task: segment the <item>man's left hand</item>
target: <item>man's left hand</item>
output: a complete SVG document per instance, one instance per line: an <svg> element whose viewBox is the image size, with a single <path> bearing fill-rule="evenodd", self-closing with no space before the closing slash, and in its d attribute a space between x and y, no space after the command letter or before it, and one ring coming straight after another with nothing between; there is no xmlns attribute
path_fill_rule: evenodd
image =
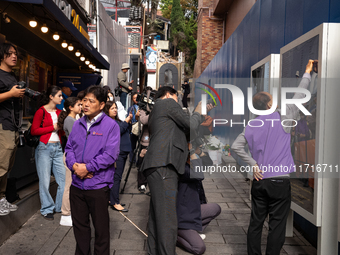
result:
<svg viewBox="0 0 340 255"><path fill-rule="evenodd" d="M83 164L78 164L78 166L75 170L74 173L81 179L85 178L88 174L89 173L86 167L86 164L85 164L81 163Z"/></svg>

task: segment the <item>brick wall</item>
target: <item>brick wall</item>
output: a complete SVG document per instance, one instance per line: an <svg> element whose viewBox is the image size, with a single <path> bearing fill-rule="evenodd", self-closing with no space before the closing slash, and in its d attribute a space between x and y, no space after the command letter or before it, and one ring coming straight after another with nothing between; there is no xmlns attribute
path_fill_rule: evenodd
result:
<svg viewBox="0 0 340 255"><path fill-rule="evenodd" d="M211 18L209 18L209 8L212 11L215 4L214 1L208 0L199 0L199 15L197 20L198 24L197 43L197 58L195 64L194 74L194 78L198 78L208 65L222 46L223 24L223 20L213 20L215 19L219 19L219 17L214 17L211 13Z"/></svg>

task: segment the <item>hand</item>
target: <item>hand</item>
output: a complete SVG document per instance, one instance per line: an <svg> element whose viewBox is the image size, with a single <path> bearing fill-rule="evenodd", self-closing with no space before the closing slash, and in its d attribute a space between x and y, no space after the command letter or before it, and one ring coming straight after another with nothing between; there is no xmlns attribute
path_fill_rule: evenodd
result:
<svg viewBox="0 0 340 255"><path fill-rule="evenodd" d="M16 88L18 87L18 85L14 85L16 86L13 86L11 90L8 92L10 92L12 97L18 97L22 98L24 96L25 90L26 89L20 89Z"/></svg>
<svg viewBox="0 0 340 255"><path fill-rule="evenodd" d="M313 68L314 60L311 60L311 58L306 66L306 68L305 72L307 73L311 73L311 72Z"/></svg>
<svg viewBox="0 0 340 255"><path fill-rule="evenodd" d="M129 90L133 90L133 89L130 85L128 88Z"/></svg>
<svg viewBox="0 0 340 255"><path fill-rule="evenodd" d="M79 164L78 163L74 163L73 167L72 165L72 170L75 171L76 171L77 167L78 169Z"/></svg>
<svg viewBox="0 0 340 255"><path fill-rule="evenodd" d="M88 174L83 178L85 179L89 179L93 178L93 174L94 175L92 172L88 172Z"/></svg>
<svg viewBox="0 0 340 255"><path fill-rule="evenodd" d="M253 169L254 169L253 175L256 180L259 181L260 178L262 181L263 177L263 174L262 176L263 171L259 169L258 165L256 164Z"/></svg>
<svg viewBox="0 0 340 255"><path fill-rule="evenodd" d="M58 123L56 123L52 126L54 126L54 130L57 131L61 128L58 126Z"/></svg>
<svg viewBox="0 0 340 255"><path fill-rule="evenodd" d="M201 109L202 107L201 106L202 102L200 101L197 106L195 110L193 110L201 115Z"/></svg>
<svg viewBox="0 0 340 255"><path fill-rule="evenodd" d="M215 106L211 104L208 104L207 107L207 112L211 111L214 107L215 109Z"/></svg>
<svg viewBox="0 0 340 255"><path fill-rule="evenodd" d="M128 116L126 117L125 122L127 123L131 122L133 116L131 112L130 112Z"/></svg>
<svg viewBox="0 0 340 255"><path fill-rule="evenodd" d="M74 172L80 179L84 179L87 174L89 173L86 167L86 164L80 163L82 164L78 164L78 166L75 170L74 168Z"/></svg>
<svg viewBox="0 0 340 255"><path fill-rule="evenodd" d="M130 83L131 84L135 81L133 80L131 80Z"/></svg>

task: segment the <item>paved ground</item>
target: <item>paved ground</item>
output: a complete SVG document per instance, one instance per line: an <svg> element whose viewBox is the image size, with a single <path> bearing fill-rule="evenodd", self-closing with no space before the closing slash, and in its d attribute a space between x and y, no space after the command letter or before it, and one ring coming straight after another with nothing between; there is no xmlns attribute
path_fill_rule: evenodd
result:
<svg viewBox="0 0 340 255"><path fill-rule="evenodd" d="M249 185L241 175L228 173L218 174L215 173L210 175L208 173L204 182L204 186L207 198L209 202L216 202L221 206L222 212L220 216L209 224L205 232L206 236L205 242L207 247L205 254L209 255L224 254L246 254L246 235L250 214ZM51 222L44 219L38 211L18 232L7 240L0 248L0 254L10 255L15 254L31 255L36 254L47 255L51 254L58 255L63 255L74 254L75 248L75 242L72 227L63 227L59 225L60 214L55 214L55 220ZM146 237L118 212L110 210L111 248L111 254L118 255L135 255L146 254ZM136 179L136 169L133 167L126 189L126 194L121 195L121 201L127 204L129 211L126 215L133 222L142 230L147 234L147 225L149 202L149 197L138 193ZM316 254L316 250L294 229L294 237L286 239L282 254L288 254L311 255ZM263 232L262 244L264 254L267 232L267 225L265 225ZM178 248L177 247L177 255L189 254Z"/></svg>

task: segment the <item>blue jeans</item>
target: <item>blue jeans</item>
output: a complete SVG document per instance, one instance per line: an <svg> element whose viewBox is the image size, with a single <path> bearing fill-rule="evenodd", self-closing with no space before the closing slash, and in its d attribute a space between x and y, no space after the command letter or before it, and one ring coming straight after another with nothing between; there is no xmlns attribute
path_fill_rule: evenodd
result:
<svg viewBox="0 0 340 255"><path fill-rule="evenodd" d="M126 109L126 105L127 93L126 92L122 92L120 95L120 101L124 107L125 110L128 110Z"/></svg>
<svg viewBox="0 0 340 255"><path fill-rule="evenodd" d="M66 169L63 163L63 154L62 149L60 143L49 143L45 144L40 142L35 151L35 158L37 171L39 179L39 192L41 204L41 208L40 210L42 215L55 212L61 212L62 199L64 190L65 182L65 173ZM57 194L55 204L49 192L50 180L51 174L51 170L52 170L56 181L58 185Z"/></svg>
<svg viewBox="0 0 340 255"><path fill-rule="evenodd" d="M120 204L119 196L119 192L122 176L122 175L124 171L125 165L129 152L121 151L120 151L119 155L116 161L116 167L114 175L114 183L111 189L110 194L110 201L111 205Z"/></svg>

